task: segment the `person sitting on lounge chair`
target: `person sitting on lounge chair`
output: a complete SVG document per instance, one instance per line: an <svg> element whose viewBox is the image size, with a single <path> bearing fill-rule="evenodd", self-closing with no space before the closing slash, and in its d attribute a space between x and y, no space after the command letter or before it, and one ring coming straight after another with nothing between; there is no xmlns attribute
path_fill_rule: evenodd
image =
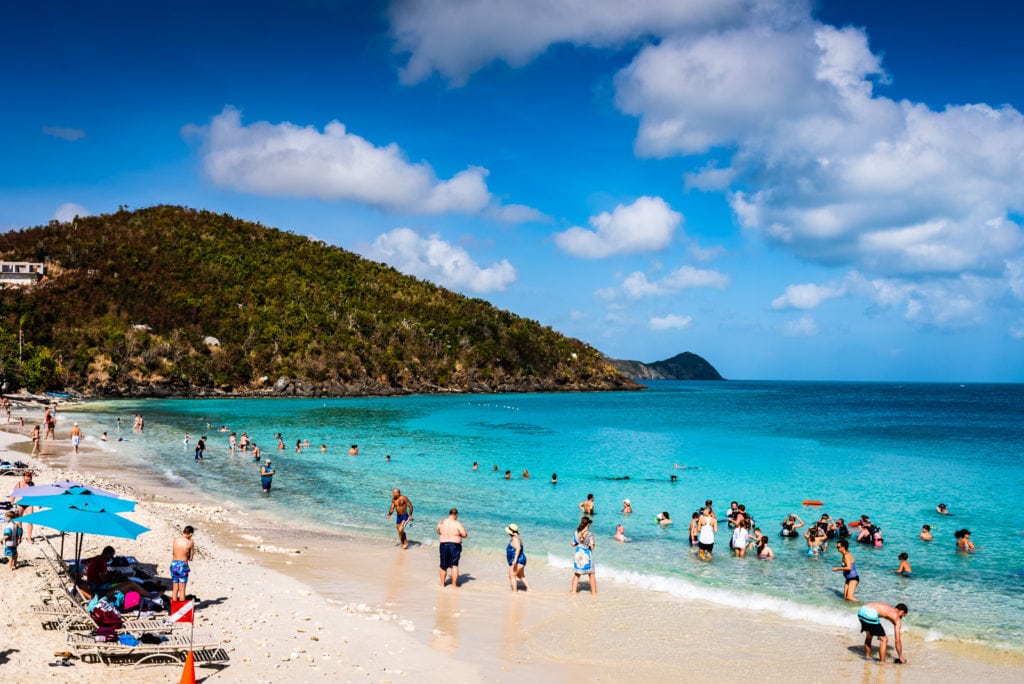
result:
<svg viewBox="0 0 1024 684"><path fill-rule="evenodd" d="M86 576L86 582L91 592L105 597L116 591L124 593L131 591L137 591L141 596L151 599L155 599L159 596L147 590L135 582L117 573L109 572L108 563L115 555L114 547L106 546L101 553L90 560L87 567Z"/></svg>

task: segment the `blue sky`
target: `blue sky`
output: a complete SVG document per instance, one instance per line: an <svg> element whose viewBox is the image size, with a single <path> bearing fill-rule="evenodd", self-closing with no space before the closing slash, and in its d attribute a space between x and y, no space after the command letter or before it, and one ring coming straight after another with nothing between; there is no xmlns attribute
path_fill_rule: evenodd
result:
<svg viewBox="0 0 1024 684"><path fill-rule="evenodd" d="M729 378L1024 382L1024 52L1018 46L1024 22L1015 3L752 0L481 0L365 2L301 0L295 2L7 3L0 7L0 133L5 162L0 168L0 231L163 202L213 210L327 241L579 337L614 357L654 361L687 350L702 354Z"/></svg>

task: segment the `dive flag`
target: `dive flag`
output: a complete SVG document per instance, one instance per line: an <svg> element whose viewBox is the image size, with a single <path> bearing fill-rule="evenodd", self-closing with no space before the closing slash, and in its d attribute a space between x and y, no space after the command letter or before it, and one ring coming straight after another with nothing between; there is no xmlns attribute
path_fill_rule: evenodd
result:
<svg viewBox="0 0 1024 684"><path fill-rule="evenodd" d="M169 617L169 622L194 623L194 600L180 601L171 600L171 613Z"/></svg>

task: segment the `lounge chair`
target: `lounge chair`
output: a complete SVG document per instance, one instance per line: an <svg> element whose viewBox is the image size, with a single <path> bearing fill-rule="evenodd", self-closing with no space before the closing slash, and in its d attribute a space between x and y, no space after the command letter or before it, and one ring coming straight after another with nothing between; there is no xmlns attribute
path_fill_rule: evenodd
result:
<svg viewBox="0 0 1024 684"><path fill-rule="evenodd" d="M192 651L196 663L223 663L229 659L227 654L216 639L200 636L191 637L186 633L160 634L160 643L140 643L134 646L125 645L117 641L97 642L93 636L69 632L67 636L67 647L85 662L101 662L108 665L115 664L130 664L136 667L145 663L170 662L184 662L188 652Z"/></svg>

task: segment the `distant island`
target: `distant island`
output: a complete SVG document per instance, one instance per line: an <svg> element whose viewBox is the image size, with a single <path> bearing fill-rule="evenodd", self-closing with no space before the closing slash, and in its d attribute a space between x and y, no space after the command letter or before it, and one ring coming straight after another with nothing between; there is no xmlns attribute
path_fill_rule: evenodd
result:
<svg viewBox="0 0 1024 684"><path fill-rule="evenodd" d="M422 393L636 390L643 387L622 374L597 349L533 321L407 275L334 246L225 215L174 206L155 206L0 233L0 261L12 264L0 285L0 380L8 390L67 390L91 396L350 396Z"/></svg>
<svg viewBox="0 0 1024 684"><path fill-rule="evenodd" d="M725 380L718 371L707 361L699 355L689 352L684 352L667 359L647 364L639 361L609 359L610 363L623 374L635 380Z"/></svg>

